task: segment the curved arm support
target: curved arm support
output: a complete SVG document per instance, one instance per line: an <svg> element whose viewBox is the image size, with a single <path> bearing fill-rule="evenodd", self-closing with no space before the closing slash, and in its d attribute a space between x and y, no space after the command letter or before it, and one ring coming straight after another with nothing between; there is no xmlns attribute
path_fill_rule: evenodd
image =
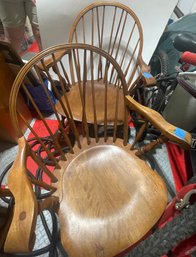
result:
<svg viewBox="0 0 196 257"><path fill-rule="evenodd" d="M35 238L34 229L35 231L36 220L38 212L38 208L36 199L33 190L32 185L26 173L26 162L28 150L26 142L24 136L18 140L18 153L10 172L8 179L8 186L10 190L14 197L15 202L12 221L8 232L4 247L4 251L9 253L18 252L28 252L32 250L34 244Z"/></svg>
<svg viewBox="0 0 196 257"><path fill-rule="evenodd" d="M130 110L136 111L138 113L144 118L148 121L156 128L161 132L163 136L165 136L168 140L178 144L182 147L187 150L190 149L191 143L191 134L169 123L157 112L156 111L144 106L140 104L131 97L130 96L126 96L126 103Z"/></svg>

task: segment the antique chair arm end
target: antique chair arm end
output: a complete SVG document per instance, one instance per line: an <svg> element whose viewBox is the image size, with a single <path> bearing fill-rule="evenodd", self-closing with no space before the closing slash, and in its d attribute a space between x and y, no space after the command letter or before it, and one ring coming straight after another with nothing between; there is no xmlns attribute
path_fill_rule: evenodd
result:
<svg viewBox="0 0 196 257"><path fill-rule="evenodd" d="M18 141L18 153L16 158L10 170L8 180L8 186L14 198L13 216L7 235L4 246L4 251L7 253L28 252L31 251L35 242L35 230L36 220L38 212L38 208L37 203L33 189L28 177L26 173L26 162L28 149L27 144L25 138L21 137Z"/></svg>
<svg viewBox="0 0 196 257"><path fill-rule="evenodd" d="M170 141L178 144L183 148L186 150L190 149L192 140L191 138L191 134L190 133L179 128L171 124L164 119L161 114L152 109L149 108L140 104L136 101L130 96L126 96L126 103L129 109L135 111L139 114L147 121L148 121L156 128L160 131L162 135Z"/></svg>

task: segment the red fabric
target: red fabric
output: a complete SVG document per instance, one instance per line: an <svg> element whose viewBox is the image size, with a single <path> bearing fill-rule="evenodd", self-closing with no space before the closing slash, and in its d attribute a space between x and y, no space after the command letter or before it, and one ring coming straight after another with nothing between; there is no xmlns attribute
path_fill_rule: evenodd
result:
<svg viewBox="0 0 196 257"><path fill-rule="evenodd" d="M166 144L167 148L168 154L171 167L174 179L175 186L177 191L179 191L186 183L191 177L192 175L192 170L189 155L189 153L181 148L179 146L169 142Z"/></svg>
<svg viewBox="0 0 196 257"><path fill-rule="evenodd" d="M171 256L176 257L191 257L191 255L190 254L196 251L196 235L192 236L192 237L187 239L180 244L173 250L173 255Z"/></svg>

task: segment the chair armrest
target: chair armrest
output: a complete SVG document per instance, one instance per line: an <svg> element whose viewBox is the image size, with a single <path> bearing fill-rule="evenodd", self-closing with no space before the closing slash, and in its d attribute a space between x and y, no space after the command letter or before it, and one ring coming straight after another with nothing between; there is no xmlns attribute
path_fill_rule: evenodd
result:
<svg viewBox="0 0 196 257"><path fill-rule="evenodd" d="M156 84L156 79L151 75L150 70L150 66L147 65L144 61L141 56L138 59L138 64L140 67L140 75L143 82L145 86L151 86Z"/></svg>
<svg viewBox="0 0 196 257"><path fill-rule="evenodd" d="M13 216L4 245L4 251L8 253L27 252L31 251L33 247L35 238L34 232L35 228L38 209L37 202L33 190L32 185L30 182L26 173L27 145L24 137L18 140L18 153L10 171L8 179L8 186L14 198L15 202L13 212Z"/></svg>
<svg viewBox="0 0 196 257"><path fill-rule="evenodd" d="M130 110L133 110L140 114L140 115L148 121L162 133L168 140L176 143L182 146L186 150L190 149L191 143L191 134L169 123L157 112L156 111L144 106L140 104L131 97L130 96L126 96L126 103Z"/></svg>

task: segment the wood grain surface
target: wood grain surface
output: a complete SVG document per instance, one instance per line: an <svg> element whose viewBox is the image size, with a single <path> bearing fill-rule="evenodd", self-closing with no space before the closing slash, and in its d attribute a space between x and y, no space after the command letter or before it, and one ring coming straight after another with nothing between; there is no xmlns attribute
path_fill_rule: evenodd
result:
<svg viewBox="0 0 196 257"><path fill-rule="evenodd" d="M161 114L154 110L142 105L136 101L130 96L126 96L126 103L130 110L133 110L140 114L140 115L148 121L154 126L164 135L166 139L176 143L178 144L185 149L189 150L191 146L192 141L190 133L179 128L178 128L165 120Z"/></svg>
<svg viewBox="0 0 196 257"><path fill-rule="evenodd" d="M115 144L109 144L102 141L97 144L92 139L92 143L87 145L86 140L82 140L83 150L78 151L73 155L68 155L68 160L61 169L61 182L59 182L59 187L60 205L59 214L61 230L61 237L63 246L67 250L70 257L95 257L93 256L111 257L126 249L143 237L157 221L163 212L167 202L167 191L164 183L157 173L150 168L146 163L135 155L134 151L130 151L130 145L124 148L122 140L117 140Z"/></svg>
<svg viewBox="0 0 196 257"><path fill-rule="evenodd" d="M13 253L22 252L27 252L31 251L34 245L35 239L35 229L36 221L38 213L37 202L35 195L33 191L32 185L26 173L26 168L27 146L24 138L20 138L18 142L19 147L17 156L15 161L12 167L11 167L8 179L8 186L10 190L14 197L15 202L12 221L7 235L4 247L4 251Z"/></svg>
<svg viewBox="0 0 196 257"><path fill-rule="evenodd" d="M102 80L94 82L94 91L96 115L97 124L104 124L105 114L106 111L104 107L105 103L105 93L106 95L105 84ZM81 121L83 109L80 107L82 106L79 88L78 84L75 84L67 94L67 98L71 107L72 107L72 112L74 120ZM115 119L116 113L115 107L117 99L117 93L118 88L113 85L108 85L107 90L107 120L108 124L113 124ZM90 80L85 83L85 94L84 98L86 118L88 123L94 124L95 121L93 109L93 103L92 98L93 100L92 85ZM124 119L124 112L125 108L124 104L123 91L121 88L119 91L119 100L118 98L119 104L118 108L117 119L118 123L122 124ZM64 116L66 116L63 110L62 106L59 101L56 105L57 112ZM66 108L66 104L64 96L61 97L62 101Z"/></svg>

